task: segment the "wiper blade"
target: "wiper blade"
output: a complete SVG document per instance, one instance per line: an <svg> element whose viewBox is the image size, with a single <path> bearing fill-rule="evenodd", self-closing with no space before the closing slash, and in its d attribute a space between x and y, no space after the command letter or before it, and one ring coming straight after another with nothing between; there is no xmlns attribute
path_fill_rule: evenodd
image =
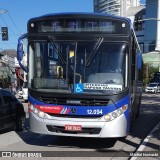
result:
<svg viewBox="0 0 160 160"><path fill-rule="evenodd" d="M66 62L63 57L62 53L57 47L55 44L55 43L51 37L49 39L52 44L56 50L58 55L60 58L63 64L66 64Z"/></svg>
<svg viewBox="0 0 160 160"><path fill-rule="evenodd" d="M105 38L100 37L102 38L99 38L97 42L94 47L94 48L91 53L88 59L85 64L85 66L89 66L91 62L97 53L97 51L99 48L104 39Z"/></svg>

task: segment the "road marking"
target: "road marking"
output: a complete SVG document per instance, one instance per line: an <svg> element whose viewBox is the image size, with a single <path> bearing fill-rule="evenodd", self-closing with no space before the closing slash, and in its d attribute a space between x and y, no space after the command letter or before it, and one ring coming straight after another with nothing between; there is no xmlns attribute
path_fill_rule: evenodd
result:
<svg viewBox="0 0 160 160"><path fill-rule="evenodd" d="M153 137L153 133L159 128L160 128L160 121L151 131L149 134L144 140L136 151L136 152L139 151L137 152L142 152L146 146L150 138ZM129 160L135 160L139 157L133 157Z"/></svg>

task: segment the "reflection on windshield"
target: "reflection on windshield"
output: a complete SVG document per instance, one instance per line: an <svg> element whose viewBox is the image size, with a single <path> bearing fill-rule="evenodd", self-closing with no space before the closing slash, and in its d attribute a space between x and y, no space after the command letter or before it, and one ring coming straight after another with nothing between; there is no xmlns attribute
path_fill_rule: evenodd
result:
<svg viewBox="0 0 160 160"><path fill-rule="evenodd" d="M92 51L89 55L89 56L85 64L85 66L89 66L94 57L98 52L96 51L98 50L100 46L103 41L104 38L99 38Z"/></svg>
<svg viewBox="0 0 160 160"><path fill-rule="evenodd" d="M82 93L110 93L122 91L126 86L125 79L126 74L125 69L127 64L126 57L127 50L126 44L122 43L112 43L106 42L101 38L96 41L80 41L76 42L68 41L59 41L39 42L30 44L34 54L34 59L28 63L34 64L32 69L34 72L29 78L31 82L31 87L38 89L51 89L60 92L68 91L69 92L74 92L74 84L81 84L82 88L81 87Z"/></svg>

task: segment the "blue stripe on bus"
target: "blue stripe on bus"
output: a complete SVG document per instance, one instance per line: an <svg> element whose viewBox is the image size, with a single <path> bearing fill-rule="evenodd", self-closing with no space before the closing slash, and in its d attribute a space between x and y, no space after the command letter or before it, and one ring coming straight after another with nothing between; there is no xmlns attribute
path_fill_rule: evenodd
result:
<svg viewBox="0 0 160 160"><path fill-rule="evenodd" d="M104 115L114 111L126 104L130 105L129 104L129 96L127 96L125 97L119 101L112 104L105 106L107 107L103 106L77 106L61 105L55 105L58 106L62 106L67 109L66 110L70 108L70 111L66 113L70 115L71 115L75 114L75 113L72 113L72 110L73 108L76 109L76 114L77 115L83 115L87 116L88 115L92 116L99 115ZM30 96L29 95L29 99L30 103L34 105L34 104L37 105L53 106L55 104L46 104L35 99ZM129 113L127 110L124 114L126 118L127 122L129 119ZM96 111L96 113L90 114L87 113L90 111ZM65 114L65 112L62 113ZM128 107L129 109L129 106Z"/></svg>

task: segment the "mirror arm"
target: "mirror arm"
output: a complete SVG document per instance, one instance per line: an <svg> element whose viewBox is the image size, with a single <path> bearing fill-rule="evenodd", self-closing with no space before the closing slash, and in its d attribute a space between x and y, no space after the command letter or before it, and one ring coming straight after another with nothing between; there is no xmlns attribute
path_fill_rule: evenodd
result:
<svg viewBox="0 0 160 160"><path fill-rule="evenodd" d="M21 40L27 37L28 34L26 34L28 33L24 34L20 37L18 39L18 43L21 43Z"/></svg>
<svg viewBox="0 0 160 160"><path fill-rule="evenodd" d="M28 67L26 67L20 62L22 61L18 61L21 68L27 73L28 73Z"/></svg>
<svg viewBox="0 0 160 160"><path fill-rule="evenodd" d="M21 46L21 41L29 35L27 33L22 35L21 37L18 38L18 45L19 47L17 47L17 52L18 54L17 54L17 60L18 60L18 62L21 68L27 73L28 72L28 67L26 67L21 63L21 60L23 59L19 58L18 57L24 56L22 55L23 53L20 54L20 52L22 52L23 51L23 48L21 50L19 48ZM22 46L23 47L23 46ZM19 52L19 53L18 52Z"/></svg>

